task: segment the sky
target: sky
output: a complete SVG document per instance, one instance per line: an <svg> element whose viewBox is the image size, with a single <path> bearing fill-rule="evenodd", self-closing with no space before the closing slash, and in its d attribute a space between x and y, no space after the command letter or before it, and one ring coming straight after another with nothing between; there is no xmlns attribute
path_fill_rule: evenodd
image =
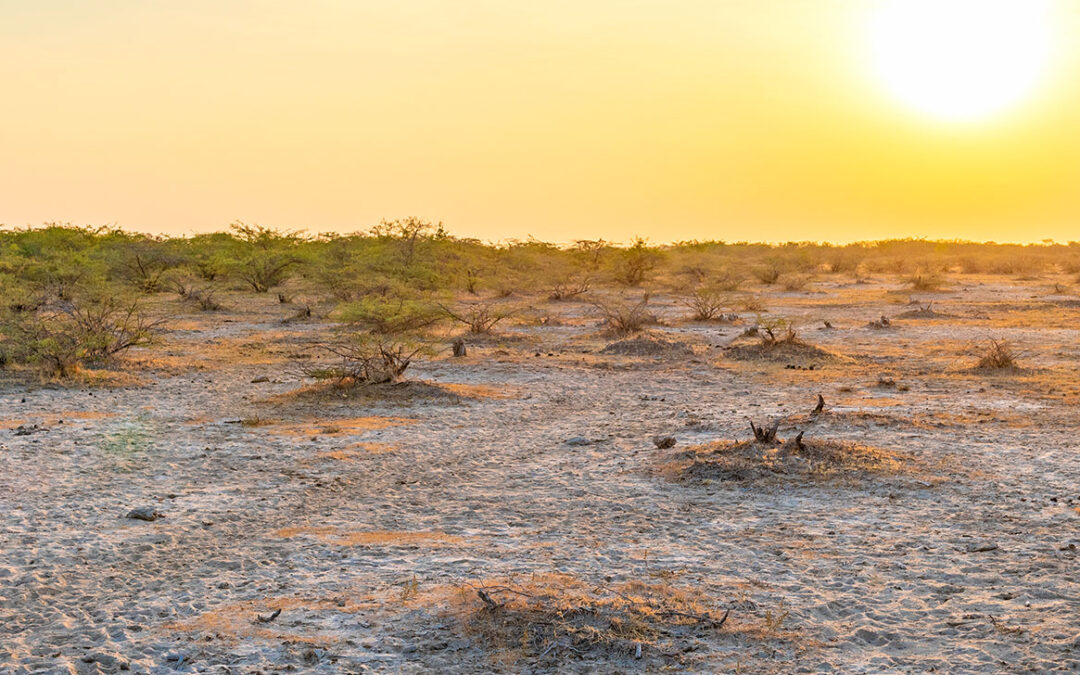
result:
<svg viewBox="0 0 1080 675"><path fill-rule="evenodd" d="M363 230L383 219L413 216L444 222L453 234L497 241L532 236L557 243L586 238L611 240L848 241L902 236L1013 241L1080 240L1080 3L1056 2L1041 48L1047 53L1036 82L1006 108L975 119L943 120L896 97L898 78L876 66L874 21L884 16L875 0L251 0L0 0L0 225L21 226L60 222L175 234L223 230L234 220L313 232ZM920 55L920 44L900 34L900 68ZM1017 64L1034 48L1007 40L996 53L1016 54ZM968 29L943 32L964 53ZM913 70L916 85L928 74Z"/></svg>

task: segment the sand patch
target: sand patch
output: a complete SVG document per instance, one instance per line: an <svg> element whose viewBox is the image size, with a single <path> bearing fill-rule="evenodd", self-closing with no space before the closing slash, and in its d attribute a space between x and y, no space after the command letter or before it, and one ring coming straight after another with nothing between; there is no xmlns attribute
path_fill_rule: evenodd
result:
<svg viewBox="0 0 1080 675"><path fill-rule="evenodd" d="M273 535L282 538L309 537L328 544L343 546L382 547L394 546L415 547L435 547L467 544L465 539L437 531L408 532L404 531L346 531L336 527L323 526L325 527L289 527L275 531Z"/></svg>
<svg viewBox="0 0 1080 675"><path fill-rule="evenodd" d="M392 453L397 450L396 446L383 443L360 442L351 444L344 448L319 452L306 462L310 463L321 460L349 462L375 455Z"/></svg>

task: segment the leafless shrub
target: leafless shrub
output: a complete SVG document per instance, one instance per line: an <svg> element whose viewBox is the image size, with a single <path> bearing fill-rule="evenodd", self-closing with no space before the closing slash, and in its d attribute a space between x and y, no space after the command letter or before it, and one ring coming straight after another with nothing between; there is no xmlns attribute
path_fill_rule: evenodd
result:
<svg viewBox="0 0 1080 675"><path fill-rule="evenodd" d="M498 323L514 314L515 310L509 307L490 302L475 302L460 305L456 307L451 307L442 304L438 305L448 318L466 325L472 334L489 334Z"/></svg>
<svg viewBox="0 0 1080 675"><path fill-rule="evenodd" d="M714 289L700 288L681 298L679 302L691 310L695 321L713 321L722 316L724 308L730 306L730 299L728 295Z"/></svg>
<svg viewBox="0 0 1080 675"><path fill-rule="evenodd" d="M335 379L341 384L380 384L398 381L411 364L412 360L424 350L424 345L412 341L368 334L362 334L345 341L322 343L315 347L340 359L337 364L329 367L306 364L301 367L305 374L316 379Z"/></svg>
<svg viewBox="0 0 1080 675"><path fill-rule="evenodd" d="M591 304L598 309L608 330L616 334L626 334L641 331L645 326L657 324L659 319L649 310L648 303L651 295L645 293L637 303L631 304L621 300L594 300Z"/></svg>
<svg viewBox="0 0 1080 675"><path fill-rule="evenodd" d="M809 283L809 277L802 275L788 274L782 276L782 285L785 291L800 291L805 289Z"/></svg>
<svg viewBox="0 0 1080 675"><path fill-rule="evenodd" d="M587 293L590 289L591 282L588 276L580 279L574 279L556 283L553 287L549 295L549 299L553 301L560 301L570 299Z"/></svg>

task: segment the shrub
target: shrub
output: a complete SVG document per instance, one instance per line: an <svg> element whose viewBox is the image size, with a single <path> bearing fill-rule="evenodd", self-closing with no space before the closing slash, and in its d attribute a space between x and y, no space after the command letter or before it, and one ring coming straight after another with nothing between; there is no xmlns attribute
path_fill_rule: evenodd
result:
<svg viewBox="0 0 1080 675"><path fill-rule="evenodd" d="M442 304L438 305L448 318L466 325L472 334L486 334L492 332L495 325L514 314L515 310L504 305L500 305L489 301L462 304L456 307L450 307Z"/></svg>
<svg viewBox="0 0 1080 675"><path fill-rule="evenodd" d="M773 285L778 281L782 273L780 269L774 265L769 265L756 268L753 273L755 277L764 285Z"/></svg>
<svg viewBox="0 0 1080 675"><path fill-rule="evenodd" d="M568 280L556 283L553 287L549 295L549 299L553 301L561 301L576 297L587 293L590 289L590 281L589 277L582 277L584 278Z"/></svg>
<svg viewBox="0 0 1080 675"><path fill-rule="evenodd" d="M976 366L978 369L991 370L999 370L1016 368L1018 356L1011 344L1006 340L992 338L988 340L983 349Z"/></svg>
<svg viewBox="0 0 1080 675"><path fill-rule="evenodd" d="M301 262L294 249L300 240L299 235L289 232L280 232L276 230L256 225L248 225L238 222L231 226L233 233L240 245L241 253L236 263L237 274L257 293L264 293L288 279L293 268Z"/></svg>
<svg viewBox="0 0 1080 675"><path fill-rule="evenodd" d="M383 335L388 335L419 330L433 325L440 317L437 307L429 303L411 298L375 295L364 296L358 301L342 305L340 311L340 319L347 323L354 324L370 332Z"/></svg>
<svg viewBox="0 0 1080 675"><path fill-rule="evenodd" d="M645 294L637 303L631 304L620 299L608 301L594 300L591 304L598 309L609 331L616 334L627 334L641 331L645 326L658 323L657 317L649 310L648 303L650 298L650 294Z"/></svg>
<svg viewBox="0 0 1080 675"><path fill-rule="evenodd" d="M336 378L341 384L380 384L398 381L416 356L424 350L424 344L404 337L393 337L368 333L357 333L345 340L334 343L320 344L319 348L340 359L338 364L329 368L304 366L304 372L310 376L320 379Z"/></svg>
<svg viewBox="0 0 1080 675"><path fill-rule="evenodd" d="M680 299L680 303L692 310L694 321L711 321L720 317L723 313L724 308L730 306L730 298L725 294L713 289L701 288Z"/></svg>
<svg viewBox="0 0 1080 675"><path fill-rule="evenodd" d="M650 272L655 269L661 258L659 251L649 246L646 239L637 236L630 247L621 251L615 270L615 279L619 282L629 286L638 286L645 280Z"/></svg>
<svg viewBox="0 0 1080 675"><path fill-rule="evenodd" d="M101 294L69 301L57 301L27 312L8 313L0 324L0 332L4 337L11 360L40 365L48 374L66 378L80 364L103 361L129 348L149 343L163 321L148 319L134 302L126 302L116 296Z"/></svg>

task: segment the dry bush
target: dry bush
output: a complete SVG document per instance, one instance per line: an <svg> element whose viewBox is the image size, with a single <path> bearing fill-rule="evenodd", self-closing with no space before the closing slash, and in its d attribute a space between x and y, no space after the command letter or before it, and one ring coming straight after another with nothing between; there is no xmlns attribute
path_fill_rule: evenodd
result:
<svg viewBox="0 0 1080 675"><path fill-rule="evenodd" d="M570 575L534 575L526 581L482 582L463 584L453 610L467 636L512 662L524 659L547 659L554 664L565 663L567 654L602 656L651 656L664 652L678 651L680 647L721 628L729 616L709 606L699 592L678 589L666 584L654 584L635 581L614 585L587 583Z"/></svg>
<svg viewBox="0 0 1080 675"><path fill-rule="evenodd" d="M304 374L319 380L334 379L341 385L366 384L380 384L397 382L411 364L412 360L425 349L424 345L410 340L370 334L359 334L347 340L315 345L318 349L338 358L339 362L332 366L301 365Z"/></svg>
<svg viewBox="0 0 1080 675"><path fill-rule="evenodd" d="M839 475L892 474L898 473L912 462L911 458L899 453L854 442L825 439L804 440L802 433L786 441L776 436L778 422L768 427L751 425L756 438L742 441L719 441L690 448L677 454L664 468L665 473L679 480L724 480L743 481L764 479L774 477L825 478Z"/></svg>
<svg viewBox="0 0 1080 675"><path fill-rule="evenodd" d="M658 323L658 318L649 310L648 303L651 295L645 293L637 303L631 304L620 299L607 301L599 300L593 300L591 304L598 309L609 332L617 335L621 335L640 331L648 325L654 325Z"/></svg>
<svg viewBox="0 0 1080 675"><path fill-rule="evenodd" d="M750 295L746 295L741 297L738 304L743 311L754 312L763 312L766 308L763 302L757 297Z"/></svg>
<svg viewBox="0 0 1080 675"><path fill-rule="evenodd" d="M465 303L455 307L439 304L438 306L448 318L468 326L469 333L478 335L491 333L497 324L507 318L512 316L517 312L514 308L501 304L488 301L484 302Z"/></svg>
<svg viewBox="0 0 1080 675"><path fill-rule="evenodd" d="M941 290L944 286L944 280L938 275L919 272L912 275L906 279L906 283L912 290L925 291Z"/></svg>
<svg viewBox="0 0 1080 675"><path fill-rule="evenodd" d="M797 275L790 274L782 276L782 286L785 291L798 291L805 290L809 283L810 279L809 277L802 275Z"/></svg>
<svg viewBox="0 0 1080 675"><path fill-rule="evenodd" d="M777 283L781 276L782 271L779 267L772 265L761 266L752 271L755 278L764 285L772 285Z"/></svg>
<svg viewBox="0 0 1080 675"><path fill-rule="evenodd" d="M700 288L678 300L693 312L693 321L711 321L723 318L723 310L730 305L730 296L714 289Z"/></svg>
<svg viewBox="0 0 1080 675"><path fill-rule="evenodd" d="M637 236L629 248L621 250L614 271L614 278L620 283L630 286L637 286L641 284L663 259L663 255L654 247L649 246L647 240Z"/></svg>
<svg viewBox="0 0 1080 675"><path fill-rule="evenodd" d="M1017 362L1019 355L1008 340L991 338L985 344L978 355L979 357L976 368L982 370L1001 370L1018 368Z"/></svg>
<svg viewBox="0 0 1080 675"><path fill-rule="evenodd" d="M555 283L549 295L549 299L553 301L560 301L570 299L587 293L590 289L591 282L588 277L583 277L585 278Z"/></svg>
<svg viewBox="0 0 1080 675"><path fill-rule="evenodd" d="M217 311L224 308L215 298L216 289L209 285L197 286L193 280L184 278L174 278L166 281L169 289L177 294L183 302L193 305L201 311Z"/></svg>

